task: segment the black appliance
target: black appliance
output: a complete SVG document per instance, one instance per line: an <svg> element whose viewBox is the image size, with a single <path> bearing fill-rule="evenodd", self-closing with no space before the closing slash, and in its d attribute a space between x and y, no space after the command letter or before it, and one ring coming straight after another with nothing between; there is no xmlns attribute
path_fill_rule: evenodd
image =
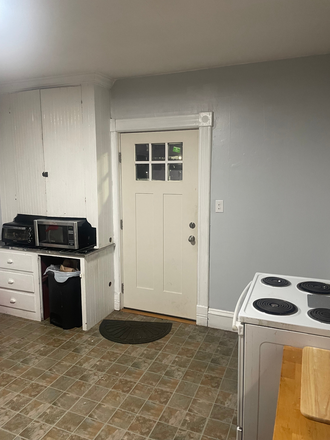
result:
<svg viewBox="0 0 330 440"><path fill-rule="evenodd" d="M14 218L14 222L4 223L2 227L2 234L1 239L4 244L10 246L16 246L33 247L35 246L34 223L36 216L19 214Z"/></svg>

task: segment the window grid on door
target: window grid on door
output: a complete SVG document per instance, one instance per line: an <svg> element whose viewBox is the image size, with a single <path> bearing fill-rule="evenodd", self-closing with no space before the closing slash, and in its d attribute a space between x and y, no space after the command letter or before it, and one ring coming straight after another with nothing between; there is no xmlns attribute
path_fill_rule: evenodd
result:
<svg viewBox="0 0 330 440"><path fill-rule="evenodd" d="M183 142L165 142L163 143L151 143L135 144L135 179L138 181L183 181Z"/></svg>

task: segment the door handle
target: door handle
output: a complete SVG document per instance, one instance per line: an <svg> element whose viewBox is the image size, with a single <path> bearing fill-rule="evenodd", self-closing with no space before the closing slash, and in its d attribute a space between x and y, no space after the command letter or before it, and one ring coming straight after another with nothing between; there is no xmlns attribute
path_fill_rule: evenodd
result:
<svg viewBox="0 0 330 440"><path fill-rule="evenodd" d="M190 245L195 245L195 236L191 235L190 237L189 235L188 241L192 244Z"/></svg>

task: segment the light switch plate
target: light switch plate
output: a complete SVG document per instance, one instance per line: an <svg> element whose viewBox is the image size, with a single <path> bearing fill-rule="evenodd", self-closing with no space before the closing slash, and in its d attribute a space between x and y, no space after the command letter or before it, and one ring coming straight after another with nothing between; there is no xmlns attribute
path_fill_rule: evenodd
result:
<svg viewBox="0 0 330 440"><path fill-rule="evenodd" d="M222 213L224 211L224 207L223 200L216 200L215 203L215 212L220 213Z"/></svg>

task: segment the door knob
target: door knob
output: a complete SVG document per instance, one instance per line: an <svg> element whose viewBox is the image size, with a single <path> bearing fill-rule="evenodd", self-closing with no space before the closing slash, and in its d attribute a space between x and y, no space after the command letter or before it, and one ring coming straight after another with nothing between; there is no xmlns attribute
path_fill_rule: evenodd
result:
<svg viewBox="0 0 330 440"><path fill-rule="evenodd" d="M193 245L195 245L195 236L191 235L190 237L189 235L188 241Z"/></svg>
<svg viewBox="0 0 330 440"><path fill-rule="evenodd" d="M196 225L195 224L194 222L190 222L189 225L190 228L193 229L194 229Z"/></svg>

